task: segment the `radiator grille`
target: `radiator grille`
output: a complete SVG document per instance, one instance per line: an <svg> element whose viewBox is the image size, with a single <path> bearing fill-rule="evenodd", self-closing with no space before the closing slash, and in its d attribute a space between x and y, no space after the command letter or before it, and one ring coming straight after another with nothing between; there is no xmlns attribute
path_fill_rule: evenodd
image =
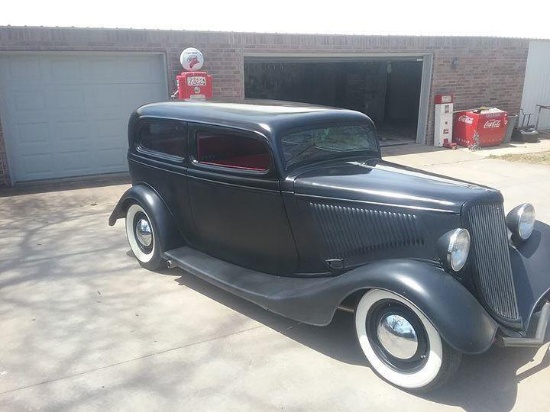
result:
<svg viewBox="0 0 550 412"><path fill-rule="evenodd" d="M347 258L389 248L423 245L424 241L418 226L418 220L417 215L359 208L316 203L309 203L311 208L321 230L331 258Z"/></svg>
<svg viewBox="0 0 550 412"><path fill-rule="evenodd" d="M485 204L473 206L469 211L468 218L472 236L473 264L473 272L476 277L484 299L491 310L497 315L508 321L517 321L519 317L508 246L508 237L502 204Z"/></svg>

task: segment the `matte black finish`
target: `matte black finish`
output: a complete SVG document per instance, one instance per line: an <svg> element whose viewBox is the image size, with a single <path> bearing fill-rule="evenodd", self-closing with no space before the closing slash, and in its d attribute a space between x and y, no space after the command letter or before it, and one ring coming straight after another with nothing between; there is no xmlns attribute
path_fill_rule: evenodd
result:
<svg viewBox="0 0 550 412"><path fill-rule="evenodd" d="M524 329L528 329L529 324L534 311L543 299L550 300L550 226L538 221L535 224L533 233L527 241L519 243L517 246L510 246L510 257L517 298L519 313L521 319L523 319Z"/></svg>
<svg viewBox="0 0 550 412"><path fill-rule="evenodd" d="M216 257L228 260L241 266L275 274L289 274L297 271L298 257L280 190L278 177L273 165L269 172L263 173L237 170L233 171L192 161L187 172L189 197L187 201L191 206L195 235L190 241L194 247ZM206 132L220 130L216 127L193 124L191 131L199 130ZM269 146L266 138L244 133L244 136L254 137ZM191 139L191 153L197 152Z"/></svg>
<svg viewBox="0 0 550 412"><path fill-rule="evenodd" d="M131 115L128 128L129 142L128 160L134 186L122 198L110 218L110 223L123 216L129 201L140 201L160 229L162 250L181 267L211 282L279 314L317 325L328 324L341 301L356 291L371 288L387 289L410 300L429 318L450 345L464 353L480 353L489 347L498 328L500 335L518 337L525 335L532 315L550 295L550 228L538 222L531 238L515 247L504 234L503 198L498 190L382 161L377 143L368 146L377 150L347 153L334 150L321 159L308 159L286 168L280 139L291 131L344 125L373 125L369 117L354 111L289 103L237 104L198 102L169 102L143 106ZM230 168L198 161L197 133L211 132L254 139L265 145L269 154L269 167L265 170ZM437 242L446 233L457 228L467 228L472 238L471 253L467 263L458 273L446 272L438 257ZM155 152L140 147L139 132L141 125L164 121L181 122L177 157Z"/></svg>
<svg viewBox="0 0 550 412"><path fill-rule="evenodd" d="M198 277L259 305L268 310L301 322L322 326L330 323L337 307L348 296L358 290L376 288L394 291L414 304L430 319L443 338L452 346L463 353L474 354L483 352L489 348L493 341L497 328L496 324L472 295L460 283L436 266L427 263L410 260L386 260L363 266L341 276L326 278L295 278L275 276L246 269L217 259L187 247L183 247L166 253L178 266Z"/></svg>
<svg viewBox="0 0 550 412"><path fill-rule="evenodd" d="M394 206L408 208L419 211L425 210L459 214L463 205L467 201L492 197L500 199L498 192L492 189L438 175L431 174L374 158L372 159L349 159L344 161L330 162L302 172L296 171L286 179L293 179L293 188L297 195L350 200L364 202L373 205Z"/></svg>
<svg viewBox="0 0 550 412"><path fill-rule="evenodd" d="M145 210L151 219L155 221L155 225L159 230L159 240L162 252L179 247L185 244L182 235L177 229L174 219L168 208L154 190L149 187L142 185L133 186L124 193L109 218L109 225L113 226L117 219L125 217L126 211L132 203L139 203Z"/></svg>
<svg viewBox="0 0 550 412"><path fill-rule="evenodd" d="M465 202L502 201L500 193L496 190L405 167L375 158L365 159L343 159L325 162L293 171L285 178L285 190L289 192L287 198L289 215L303 264L300 268L302 272L327 270L320 264L327 259L342 258L346 269L383 258L415 258L438 261L436 242L445 232L462 226L460 213Z"/></svg>

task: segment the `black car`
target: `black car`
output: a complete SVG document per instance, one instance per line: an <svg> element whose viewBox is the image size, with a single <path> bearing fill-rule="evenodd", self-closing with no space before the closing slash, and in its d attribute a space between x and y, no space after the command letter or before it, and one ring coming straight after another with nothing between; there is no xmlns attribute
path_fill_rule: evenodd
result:
<svg viewBox="0 0 550 412"><path fill-rule="evenodd" d="M542 346L550 312L550 227L536 220L533 206L524 203L504 215L502 194L496 190L383 161L374 125L368 117L355 111L286 103L241 104L202 102L167 102L143 106L133 113L129 122L129 164L133 185L121 198L108 221L112 226L118 218L125 218L128 241L141 266L151 270L175 266L276 313L311 325L328 325L339 308L354 312L358 342L375 372L392 384L410 391L425 391L441 384L456 371L462 355L485 353L495 342L505 346Z"/></svg>

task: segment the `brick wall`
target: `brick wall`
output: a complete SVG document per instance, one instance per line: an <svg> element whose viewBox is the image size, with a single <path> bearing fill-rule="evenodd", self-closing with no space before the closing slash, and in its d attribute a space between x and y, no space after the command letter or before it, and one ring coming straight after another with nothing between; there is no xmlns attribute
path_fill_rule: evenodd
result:
<svg viewBox="0 0 550 412"><path fill-rule="evenodd" d="M396 54L409 53L433 55L433 69L430 102L435 94L453 92L456 97L455 107L459 109L476 107L482 105L492 105L514 113L519 112L528 50L529 41L524 39L448 37L360 36L338 35L301 35L137 30L54 28L0 27L0 52L7 51L146 51L163 52L166 56L170 91L174 89L175 77L181 70L179 56L183 48L192 46L202 50L206 61L204 69L214 76L214 93L216 97L238 100L244 98L244 55L255 53L319 53L325 55L333 53L389 53ZM7 177L7 164L2 137L0 133L0 182ZM433 102L429 111L427 138L429 144L433 143Z"/></svg>

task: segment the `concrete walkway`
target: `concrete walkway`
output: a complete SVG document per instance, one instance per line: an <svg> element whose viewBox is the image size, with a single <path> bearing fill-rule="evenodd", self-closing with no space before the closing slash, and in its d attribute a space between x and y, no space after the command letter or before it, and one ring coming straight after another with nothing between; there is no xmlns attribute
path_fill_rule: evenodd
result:
<svg viewBox="0 0 550 412"><path fill-rule="evenodd" d="M430 411L453 410L480 411L543 411L549 409L550 356L547 345L538 350L494 348L482 356L466 357L452 383L445 388L426 397L413 396L396 389L377 378L369 368L355 340L352 315L340 312L330 326L323 328L307 326L274 315L177 270L154 274L141 268L130 254L121 220L113 229L107 225L108 215L128 184L63 190L0 197L0 411L39 410L134 410L269 411L273 410L370 411ZM540 218L550 224L550 167L520 164L484 158L479 152L436 150L415 146L388 149L389 160L498 187L505 193L507 209L525 200L535 203Z"/></svg>
<svg viewBox="0 0 550 412"><path fill-rule="evenodd" d="M466 148L459 148L454 150L416 145L396 146L384 148L383 155L386 160L440 174L493 187L502 191L505 201L505 209L508 210L520 203L527 202L534 204L538 219L550 223L550 166L542 165L512 162L491 158L491 156L499 156L507 154L521 154L542 151L550 151L550 139L546 139L536 143L514 143L503 146L472 151Z"/></svg>

